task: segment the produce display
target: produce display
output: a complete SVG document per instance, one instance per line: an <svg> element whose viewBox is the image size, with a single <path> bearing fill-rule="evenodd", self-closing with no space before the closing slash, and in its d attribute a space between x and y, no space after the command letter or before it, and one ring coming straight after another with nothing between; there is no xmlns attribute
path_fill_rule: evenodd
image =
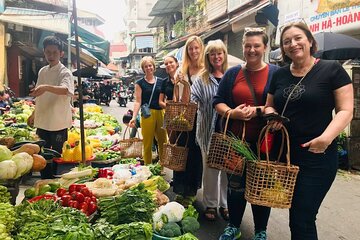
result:
<svg viewBox="0 0 360 240"><path fill-rule="evenodd" d="M23 176L33 171L40 171L47 166L47 161L43 156L51 151L32 141L33 128L26 126L27 119L33 110L33 106L24 102L16 105L16 112L11 112L5 115L6 121L0 121L0 240L70 240L74 239L83 240L151 240L156 236L169 237L173 240L191 240L198 239L192 234L200 227L197 221L196 210L191 206L186 209L174 202L169 202L169 198L164 194L171 186L161 175L162 168L159 163L146 166L141 165L139 159L120 157L123 150L118 143L121 138L118 133L121 128L115 118L106 114L102 114L102 109L95 105L84 106L86 123L85 139L86 143L85 154L86 158L91 160L85 165L80 164L54 179L45 179L37 181L34 185L27 188L24 192L25 199L17 206L10 205L11 195L8 190L2 183L13 183L18 185ZM54 154L53 161L57 163L55 159L61 159L61 164L81 162L80 132L76 125L78 118L75 113L74 126L68 132L68 140L64 143L62 156ZM106 167L94 168L91 161L103 162ZM160 221L156 216L160 214Z"/></svg>

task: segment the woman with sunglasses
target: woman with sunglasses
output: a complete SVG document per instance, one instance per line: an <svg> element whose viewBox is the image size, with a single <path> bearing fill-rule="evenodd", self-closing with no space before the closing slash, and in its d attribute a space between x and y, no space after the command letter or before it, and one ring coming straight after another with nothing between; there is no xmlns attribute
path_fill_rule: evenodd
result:
<svg viewBox="0 0 360 240"><path fill-rule="evenodd" d="M268 37L262 28L246 28L244 34L242 43L243 51L243 55L246 61L244 66L239 65L229 69L222 78L216 95L213 101L213 105L218 113L224 117L229 116L231 120L228 129L235 135L241 137L243 126L246 122L245 139L249 144L252 150L257 153L256 145L260 131L264 125L261 116L263 114L267 91L274 72L279 68L273 65L268 64L263 61L264 55L267 47ZM229 213L229 223L218 240L228 240L239 239L241 235L240 226L245 210L247 202L244 197L245 191L245 171L243 176L228 174L228 193L227 198ZM255 228L255 233L254 240L267 240L266 230L271 208L251 204ZM254 99L252 92L254 93L256 99Z"/></svg>
<svg viewBox="0 0 360 240"><path fill-rule="evenodd" d="M217 209L219 206L219 211L224 220L228 220L229 218L227 203L227 195L226 191L227 181L227 177L225 172L207 166L206 163L209 147L209 143L213 132L216 116L216 112L212 105L212 100L217 91L221 79L228 67L227 56L227 50L225 44L220 39L209 41L204 52L204 69L191 87L191 100L198 103L197 120L197 127L196 138L201 150L203 162L203 203L206 207L205 214L205 219L212 221L216 220L217 216Z"/></svg>
<svg viewBox="0 0 360 240"><path fill-rule="evenodd" d="M284 125L288 130L290 138L290 159L292 164L299 166L300 170L297 177L290 213L291 240L318 240L315 221L320 206L335 178L338 165L337 145L335 139L351 120L353 113L353 88L349 76L339 63L332 61L315 59L312 55L317 51L317 43L309 29L305 23L291 23L282 29L280 37L280 43L283 59L290 64L282 68L275 73L269 89L265 113L279 112L291 120ZM276 129L281 128L281 123L274 122L272 127ZM331 115L335 108L335 117Z"/></svg>
<svg viewBox="0 0 360 240"><path fill-rule="evenodd" d="M140 122L143 139L143 158L146 165L152 163L152 148L154 137L157 141L159 150L159 157L161 162L163 148L163 144L167 142L167 132L162 128L164 120L164 111L159 105L159 98L161 86L163 80L154 76L155 68L155 62L153 58L149 56L145 56L140 60L140 65L145 74L146 75L135 83L135 101L134 105L133 116L128 125L133 128L136 127L136 119L142 105L147 104L149 105L150 112L150 116L144 116L143 111L141 114L141 118Z"/></svg>

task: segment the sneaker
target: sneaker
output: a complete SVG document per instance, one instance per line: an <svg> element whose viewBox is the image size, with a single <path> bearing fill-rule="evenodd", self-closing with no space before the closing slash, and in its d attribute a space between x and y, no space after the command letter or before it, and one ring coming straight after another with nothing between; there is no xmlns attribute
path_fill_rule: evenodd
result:
<svg viewBox="0 0 360 240"><path fill-rule="evenodd" d="M253 239L254 240L267 240L267 236L266 231L261 231L257 233L256 233Z"/></svg>
<svg viewBox="0 0 360 240"><path fill-rule="evenodd" d="M219 240L235 240L240 238L241 234L240 229L232 226L233 225L228 225L224 230L223 234L219 237Z"/></svg>

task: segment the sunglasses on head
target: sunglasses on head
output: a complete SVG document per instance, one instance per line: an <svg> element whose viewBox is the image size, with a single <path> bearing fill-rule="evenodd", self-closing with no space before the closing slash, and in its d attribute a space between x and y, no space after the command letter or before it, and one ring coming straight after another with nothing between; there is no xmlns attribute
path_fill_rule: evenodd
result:
<svg viewBox="0 0 360 240"><path fill-rule="evenodd" d="M245 35L249 33L264 33L266 32L266 28L262 27L245 27L244 29L244 33Z"/></svg>

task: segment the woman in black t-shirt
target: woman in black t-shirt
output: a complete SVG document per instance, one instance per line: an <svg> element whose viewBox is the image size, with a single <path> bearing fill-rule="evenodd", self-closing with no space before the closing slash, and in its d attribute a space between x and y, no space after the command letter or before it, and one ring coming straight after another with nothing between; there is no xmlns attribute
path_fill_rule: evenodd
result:
<svg viewBox="0 0 360 240"><path fill-rule="evenodd" d="M143 138L143 157L145 164L152 164L152 148L154 136L157 141L159 150L159 157L161 161L163 149L163 144L167 142L167 136L166 131L162 128L164 119L164 111L159 105L159 98L161 86L163 80L154 76L155 68L155 60L151 57L147 56L142 58L140 65L145 74L143 78L137 81L135 85L135 99L133 115L132 119L129 123L130 127L135 128L136 118L139 112L141 106L147 103L150 109L151 115L148 117L141 116L140 125Z"/></svg>
<svg viewBox="0 0 360 240"><path fill-rule="evenodd" d="M320 206L335 178L338 164L336 138L339 134L351 121L353 113L353 90L350 78L342 66L335 61L319 60L311 56L317 51L317 43L307 26L303 23L293 23L284 27L281 33L280 40L281 49L284 60L288 60L291 64L282 68L275 73L270 86L265 109L265 113L278 112L291 120L285 125L289 132L291 163L299 166L300 170L296 182L290 213L291 240L318 240L315 221ZM271 126L276 129L280 128L281 124L276 122ZM335 108L335 117L331 116Z"/></svg>
<svg viewBox="0 0 360 240"><path fill-rule="evenodd" d="M161 108L165 109L166 107L166 100L172 100L173 98L173 94L175 79L176 72L179 66L178 60L173 56L166 56L164 60L164 64L166 68L166 71L168 75L168 77L162 82L160 95L159 98L159 104Z"/></svg>

